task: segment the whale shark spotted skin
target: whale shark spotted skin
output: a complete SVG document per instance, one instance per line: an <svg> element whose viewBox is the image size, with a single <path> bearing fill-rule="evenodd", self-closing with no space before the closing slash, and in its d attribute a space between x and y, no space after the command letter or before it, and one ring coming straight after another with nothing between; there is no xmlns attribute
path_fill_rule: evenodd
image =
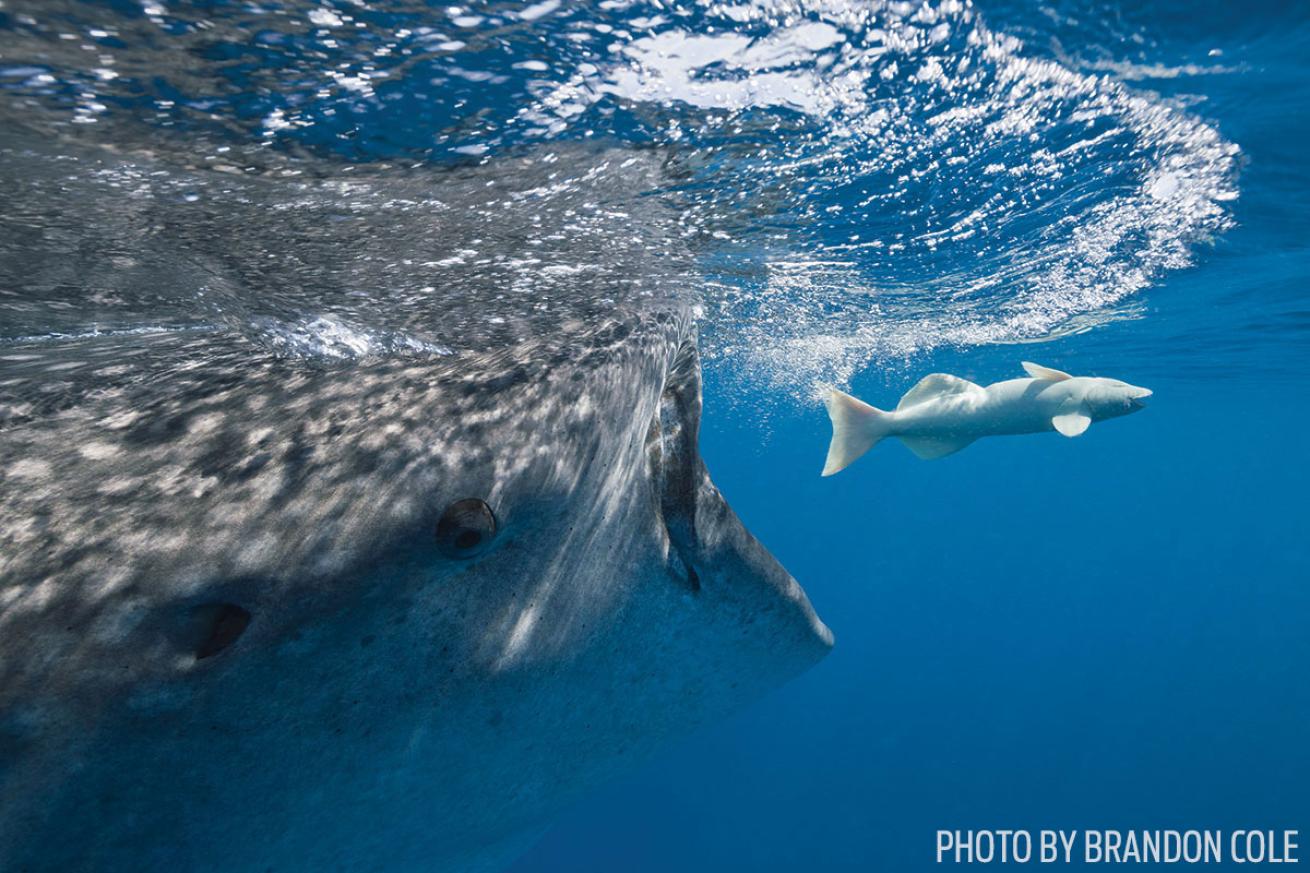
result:
<svg viewBox="0 0 1310 873"><path fill-rule="evenodd" d="M929 374L905 394L894 411L882 411L838 390L830 390L824 398L833 425L833 435L822 475L827 477L843 470L885 437L896 436L921 459L936 459L959 451L980 437L1056 431L1069 438L1083 434L1091 423L1128 414L1144 408L1141 401L1153 392L1110 378L1080 377L1025 361L1022 365L1030 378L1003 381L984 387L949 374Z"/></svg>
<svg viewBox="0 0 1310 873"><path fill-rule="evenodd" d="M31 143L3 152L0 181L14 212L77 231L9 236L0 245L0 273L10 289L0 347L0 869L25 871L486 870L505 865L572 799L698 725L725 715L806 669L827 653L832 639L799 586L739 522L710 480L697 450L701 392L691 298L669 293L678 237L653 198L630 195L661 172L659 156L559 151L444 174L358 173L346 181L235 177L69 148L50 162ZM131 180L134 197L106 201L105 178Z"/></svg>

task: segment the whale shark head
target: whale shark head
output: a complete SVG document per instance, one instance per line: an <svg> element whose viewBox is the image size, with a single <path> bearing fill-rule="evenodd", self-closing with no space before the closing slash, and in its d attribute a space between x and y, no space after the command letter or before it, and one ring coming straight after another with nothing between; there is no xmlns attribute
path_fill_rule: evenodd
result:
<svg viewBox="0 0 1310 873"><path fill-rule="evenodd" d="M586 154L534 158L404 183L398 171L351 180L346 203L331 182L285 190L264 180L185 178L208 212L177 214L178 197L138 198L133 208L167 213L114 219L121 201L93 188L118 160L84 156L82 173L15 165L11 188L36 210L104 211L103 220L69 223L111 239L46 251L40 239L0 253L0 272L28 270L100 287L119 282L99 323L114 329L2 340L0 412L0 656L0 868L25 870L490 869L522 849L564 804L685 732L739 708L823 658L832 640L797 583L746 530L712 482L699 454L700 376L691 299L668 291L665 271L679 254L652 197L613 206L660 164L653 156ZM199 276L212 309L191 317L171 292ZM37 294L13 307L19 321L72 317ZM118 269L76 259L80 250L132 252ZM309 240L272 258L263 246L272 239ZM184 313L156 330L132 327L163 312ZM477 264L436 290L448 262ZM134 238L138 228L167 224L167 240Z"/></svg>
<svg viewBox="0 0 1310 873"><path fill-rule="evenodd" d="M1122 416L1145 409L1145 405L1142 401L1154 393L1149 389L1132 385L1119 380L1101 377L1091 377L1085 393L1085 402L1093 413L1092 418L1099 420Z"/></svg>

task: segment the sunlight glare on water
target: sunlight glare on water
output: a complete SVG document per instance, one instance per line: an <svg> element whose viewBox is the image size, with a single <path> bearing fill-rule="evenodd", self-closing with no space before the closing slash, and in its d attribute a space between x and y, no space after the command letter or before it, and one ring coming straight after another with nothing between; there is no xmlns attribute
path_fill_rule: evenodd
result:
<svg viewBox="0 0 1310 873"><path fill-rule="evenodd" d="M320 162L486 163L552 142L590 140L659 149L669 174L657 191L676 211L682 235L700 258L700 275L686 277L705 301L705 356L712 365L808 399L816 381L843 383L870 363L895 366L942 346L1040 340L1133 314L1131 296L1164 273L1190 263L1194 248L1227 226L1236 188L1237 147L1183 107L1090 69L1072 69L996 29L969 3L865 3L817 0L741 3L472 3L457 5L338 3L194 6L150 1L129 18L81 3L14 3L14 33L30 57L11 57L0 78L28 125L110 127L112 140L137 140L141 122L208 144L193 159L211 168L328 172Z"/></svg>

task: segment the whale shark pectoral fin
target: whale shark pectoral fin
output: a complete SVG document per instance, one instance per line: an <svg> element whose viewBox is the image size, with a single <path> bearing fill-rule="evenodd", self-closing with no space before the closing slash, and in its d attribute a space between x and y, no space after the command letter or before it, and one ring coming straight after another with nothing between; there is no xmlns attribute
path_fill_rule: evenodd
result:
<svg viewBox="0 0 1310 873"><path fill-rule="evenodd" d="M1071 412L1052 417L1052 424L1059 433L1067 437L1076 437L1085 432L1091 423L1091 419L1083 409L1077 409Z"/></svg>
<svg viewBox="0 0 1310 873"><path fill-rule="evenodd" d="M1046 367L1025 361L1021 363L1023 368L1031 378L1044 381L1051 381L1055 382L1067 380L1073 378L1070 374L1056 369Z"/></svg>
<svg viewBox="0 0 1310 873"><path fill-rule="evenodd" d="M901 441L920 459L928 460L940 458L954 453L964 448L972 442L972 438L907 437L902 435Z"/></svg>
<svg viewBox="0 0 1310 873"><path fill-rule="evenodd" d="M935 373L924 377L903 396L897 406L898 410L912 406L940 396L985 391L975 383L949 374Z"/></svg>

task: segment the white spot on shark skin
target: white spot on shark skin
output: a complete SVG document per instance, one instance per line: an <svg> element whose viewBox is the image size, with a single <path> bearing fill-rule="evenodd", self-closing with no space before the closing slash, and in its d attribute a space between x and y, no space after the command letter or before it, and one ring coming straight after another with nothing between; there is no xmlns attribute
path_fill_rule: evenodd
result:
<svg viewBox="0 0 1310 873"><path fill-rule="evenodd" d="M271 534L266 533L256 535L240 549L236 557L237 566L243 572L249 572L257 569L263 564L275 553L277 546L277 538Z"/></svg>
<svg viewBox="0 0 1310 873"><path fill-rule="evenodd" d="M43 580L35 586L28 589L17 605L20 609L28 611L43 609L51 603L59 590L58 580L52 577Z"/></svg>
<svg viewBox="0 0 1310 873"><path fill-rule="evenodd" d="M101 595L103 596L111 594L130 582L133 578L131 570L128 566L116 565L105 569L101 575Z"/></svg>
<svg viewBox="0 0 1310 873"><path fill-rule="evenodd" d="M50 476L52 469L49 463L38 459L24 458L10 465L7 471L8 476L19 479L44 479Z"/></svg>
<svg viewBox="0 0 1310 873"><path fill-rule="evenodd" d="M115 430L125 429L135 423L140 416L140 413L130 410L124 410L102 418L98 423L100 426L108 429Z"/></svg>
<svg viewBox="0 0 1310 873"><path fill-rule="evenodd" d="M190 433L201 435L211 433L219 429L224 424L224 416L219 413L209 413L194 417L189 424L188 429Z"/></svg>
<svg viewBox="0 0 1310 873"><path fill-rule="evenodd" d="M153 536L142 548L150 550L160 554L164 554L184 548L188 545L188 539L184 534L176 533Z"/></svg>
<svg viewBox="0 0 1310 873"><path fill-rule="evenodd" d="M80 455L89 460L102 460L113 457L118 454L120 450L118 446L103 442L92 442L81 445L78 450Z"/></svg>
<svg viewBox="0 0 1310 873"><path fill-rule="evenodd" d="M327 548L313 560L310 570L311 576L328 577L340 572L355 558L355 550L346 548Z"/></svg>
<svg viewBox="0 0 1310 873"><path fill-rule="evenodd" d="M104 481L96 488L96 493L108 496L113 496L126 494L131 492L136 489L138 482L130 477L124 476L115 476Z"/></svg>
<svg viewBox="0 0 1310 873"><path fill-rule="evenodd" d="M246 436L246 444L252 446L258 446L274 434L273 428L269 427L262 427L250 431ZM250 404L247 404L247 408L252 408Z"/></svg>

